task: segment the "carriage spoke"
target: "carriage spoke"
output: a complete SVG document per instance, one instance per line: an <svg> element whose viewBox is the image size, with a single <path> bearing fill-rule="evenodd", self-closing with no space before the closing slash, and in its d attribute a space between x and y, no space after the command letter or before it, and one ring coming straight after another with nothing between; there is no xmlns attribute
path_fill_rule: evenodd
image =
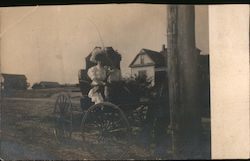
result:
<svg viewBox="0 0 250 161"><path fill-rule="evenodd" d="M125 127L123 128L118 128L120 129L114 128L109 130L110 133L114 133L119 131L120 133L120 131L125 132L127 131L127 128Z"/></svg>
<svg viewBox="0 0 250 161"><path fill-rule="evenodd" d="M55 125L54 129L55 135L58 141L62 141L63 139L71 137L72 129L72 115L71 102L69 97L65 94L60 94L57 99L55 105L54 111L55 117Z"/></svg>
<svg viewBox="0 0 250 161"><path fill-rule="evenodd" d="M65 112L65 108L67 103L66 96L63 95L62 108L62 112L64 113Z"/></svg>

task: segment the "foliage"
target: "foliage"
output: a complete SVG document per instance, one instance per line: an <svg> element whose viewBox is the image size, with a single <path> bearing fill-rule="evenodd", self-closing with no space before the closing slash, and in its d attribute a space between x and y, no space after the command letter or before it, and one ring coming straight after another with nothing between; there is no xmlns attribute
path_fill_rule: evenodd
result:
<svg viewBox="0 0 250 161"><path fill-rule="evenodd" d="M128 89L131 94L135 97L140 98L145 97L149 97L151 93L152 89L152 80L148 78L146 77L148 76L133 76L135 77L130 77L124 78L122 82L123 82L124 87Z"/></svg>

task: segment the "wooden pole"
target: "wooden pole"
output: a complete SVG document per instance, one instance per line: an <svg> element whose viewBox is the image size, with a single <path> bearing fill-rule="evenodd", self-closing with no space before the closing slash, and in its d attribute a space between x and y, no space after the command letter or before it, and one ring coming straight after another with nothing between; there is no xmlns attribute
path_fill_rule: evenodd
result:
<svg viewBox="0 0 250 161"><path fill-rule="evenodd" d="M167 48L168 46L167 54L167 58L166 63L167 61L168 75L169 96L170 117L170 121L171 139L171 150L173 155L173 159L176 159L178 154L177 153L177 117L179 106L179 81L178 68L177 37L177 26L178 28L177 19L178 9L177 5L169 5L167 8L167 20L168 24L167 31Z"/></svg>
<svg viewBox="0 0 250 161"><path fill-rule="evenodd" d="M179 74L180 92L180 102L179 127L179 141L181 149L180 150L184 159L194 159L199 156L199 142L201 130L201 121L198 92L199 91L198 70L198 55L196 51L195 38L195 9L193 5L178 5L178 12L177 21L178 25L177 30L177 41Z"/></svg>
<svg viewBox="0 0 250 161"><path fill-rule="evenodd" d="M201 129L201 121L199 105L198 92L199 87L198 84L198 73L197 54L195 44L195 20L194 5L169 5L168 8L168 28L167 32L168 48L168 56L167 60L168 68L169 101L170 109L170 122L172 134L172 150L174 159L195 159L198 153L199 149L199 141Z"/></svg>
<svg viewBox="0 0 250 161"><path fill-rule="evenodd" d="M2 26L1 21L2 23L1 19L2 21L2 11L0 8L0 158L1 160L2 152L2 141L3 137L2 134L3 136L2 131L2 123L3 117L2 119L3 113L2 115L3 111L3 94L2 87L3 83L2 80L3 82L2 77L2 35L1 37L2 33L1 35L2 30Z"/></svg>

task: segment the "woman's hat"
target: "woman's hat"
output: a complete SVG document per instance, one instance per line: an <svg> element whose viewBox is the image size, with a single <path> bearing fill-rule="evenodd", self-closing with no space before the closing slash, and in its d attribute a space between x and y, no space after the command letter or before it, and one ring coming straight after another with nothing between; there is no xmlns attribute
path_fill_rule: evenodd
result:
<svg viewBox="0 0 250 161"><path fill-rule="evenodd" d="M95 62L93 63L97 63L97 61L101 61L101 57L104 56L105 52L103 49L99 48L95 48L92 52L91 54L90 61Z"/></svg>

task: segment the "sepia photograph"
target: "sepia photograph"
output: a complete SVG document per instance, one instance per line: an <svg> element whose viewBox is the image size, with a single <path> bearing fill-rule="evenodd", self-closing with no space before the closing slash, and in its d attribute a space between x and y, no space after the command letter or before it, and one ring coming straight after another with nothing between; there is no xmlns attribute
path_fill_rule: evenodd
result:
<svg viewBox="0 0 250 161"><path fill-rule="evenodd" d="M0 157L5 160L132 160L211 159L211 131L210 88L209 13L208 5L176 5L154 4L81 4L79 5L23 6L13 7L0 7L0 79L1 83L0 102L1 106L0 125Z"/></svg>

